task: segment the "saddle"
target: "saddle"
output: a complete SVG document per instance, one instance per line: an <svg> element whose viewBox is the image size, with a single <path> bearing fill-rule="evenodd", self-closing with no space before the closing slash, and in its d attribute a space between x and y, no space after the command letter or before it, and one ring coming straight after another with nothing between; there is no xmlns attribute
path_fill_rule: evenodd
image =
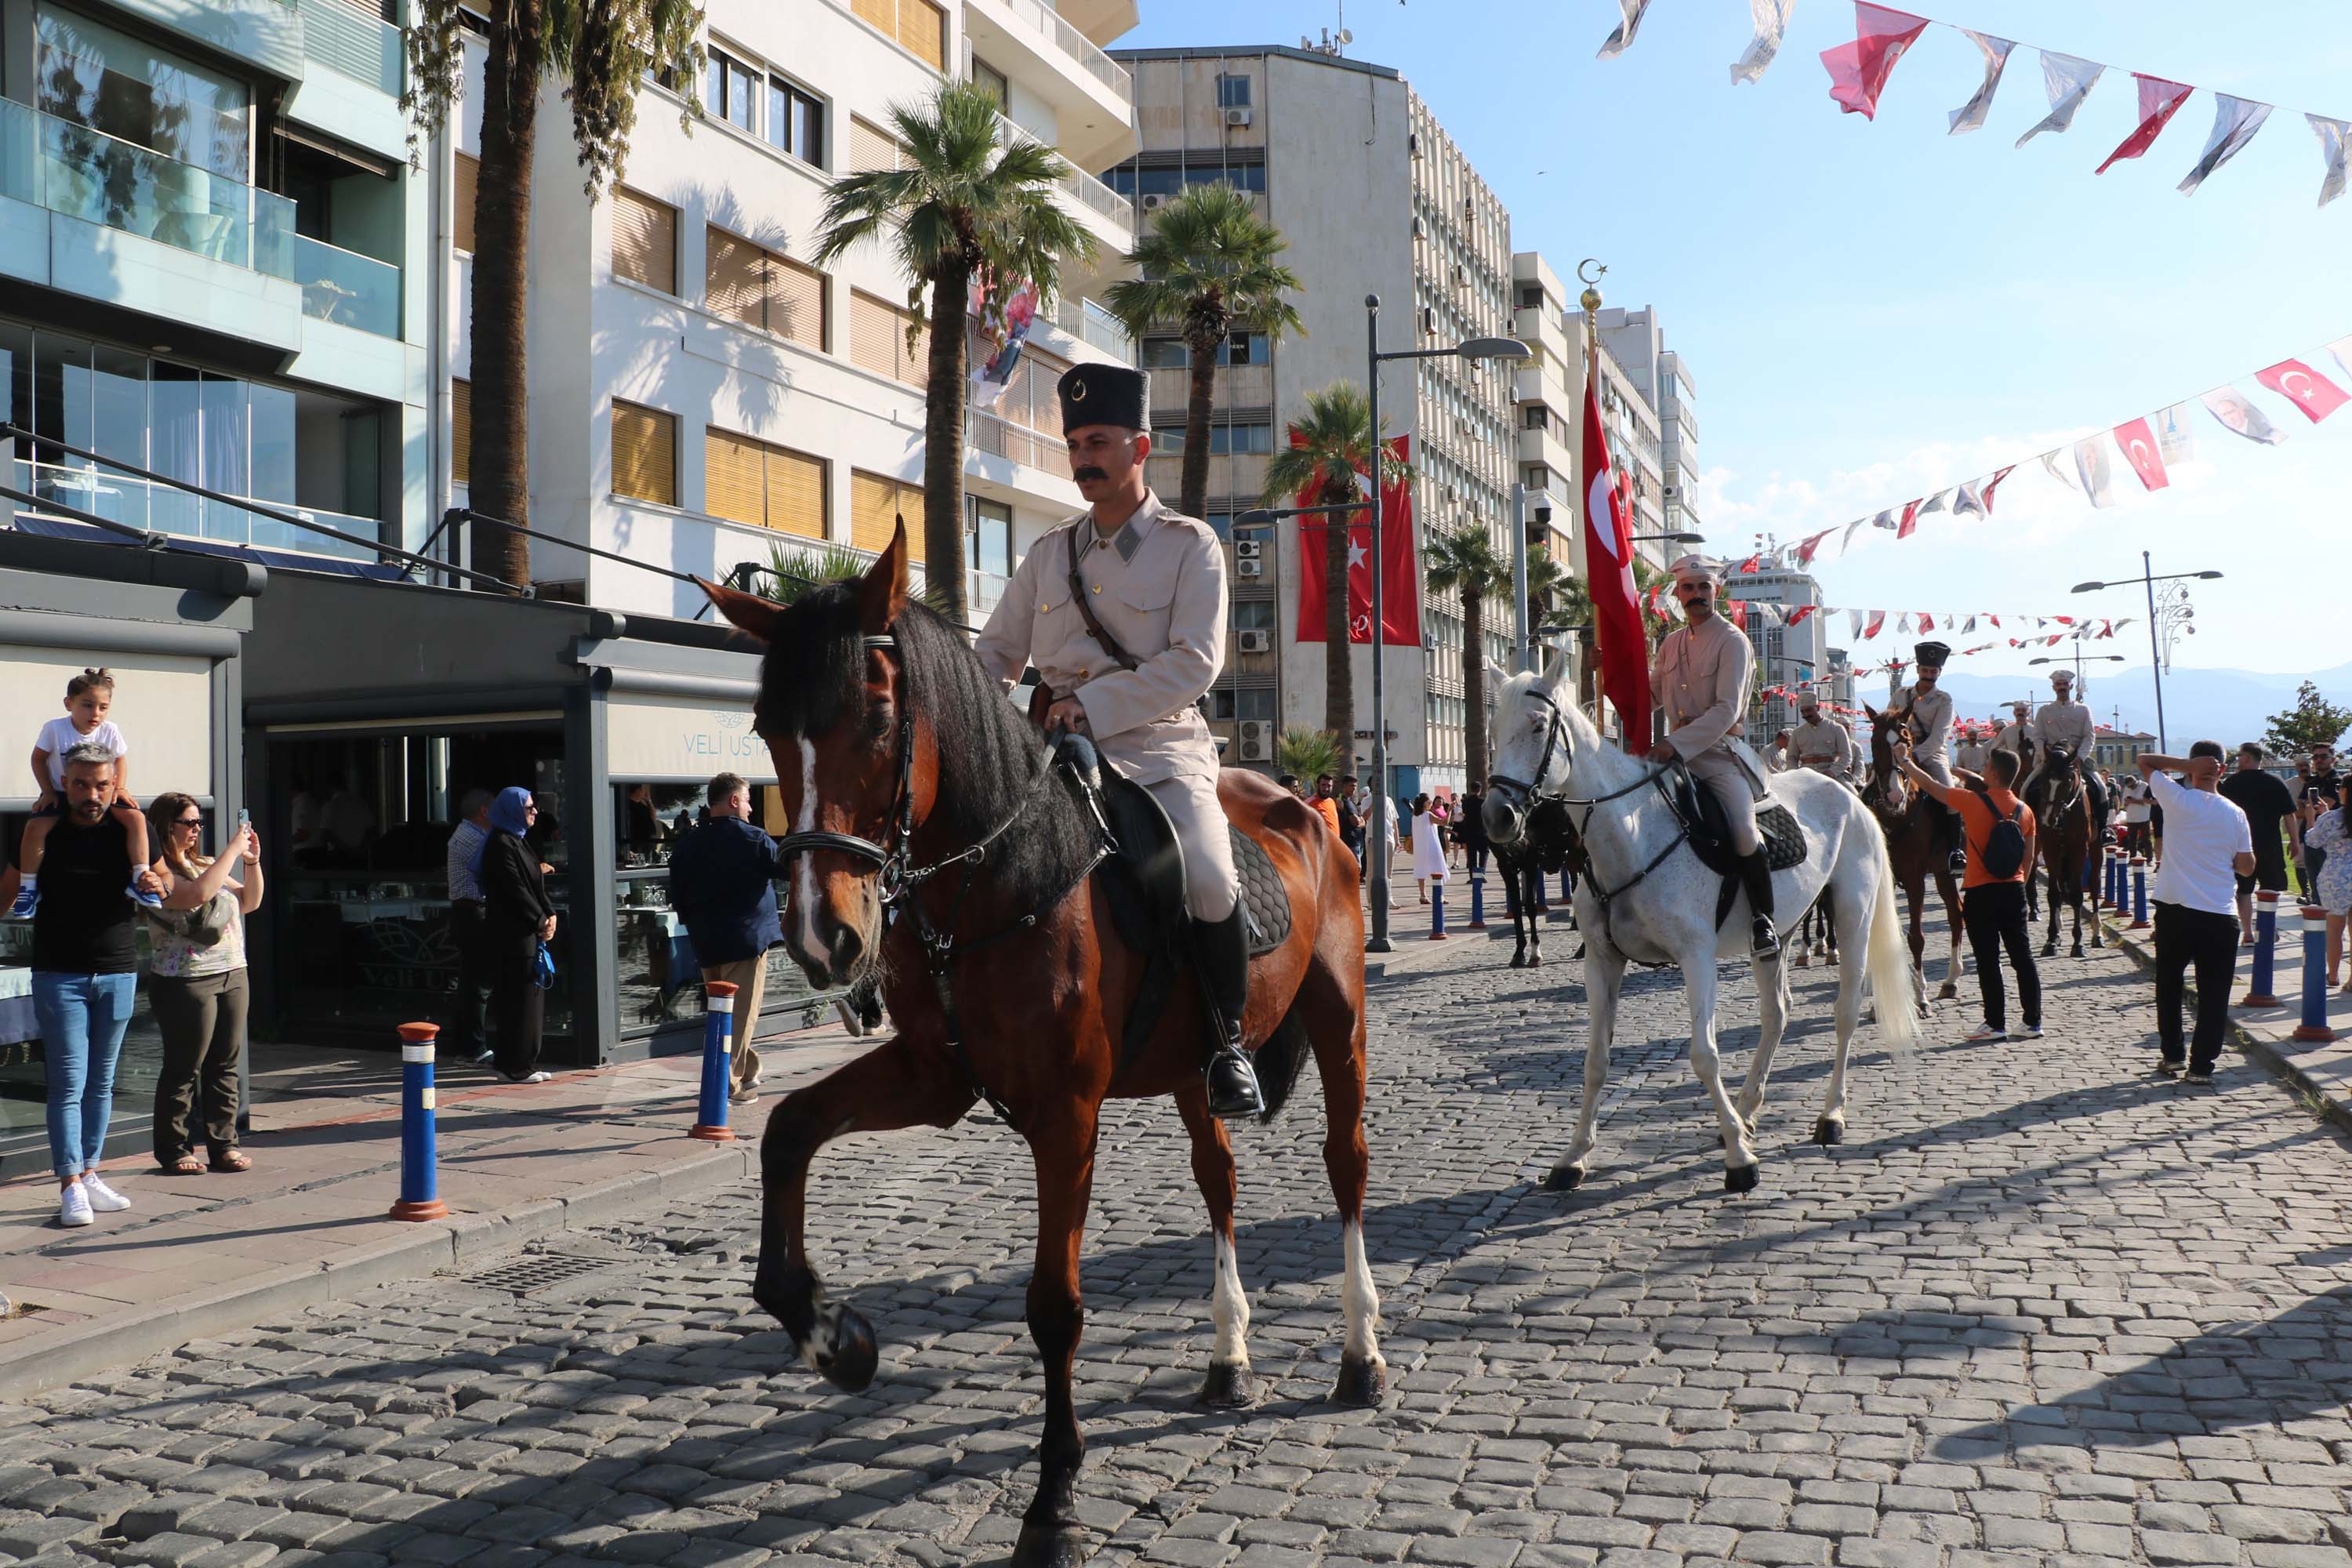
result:
<svg viewBox="0 0 2352 1568"><path fill-rule="evenodd" d="M1738 858L1729 840L1727 817L1721 803L1712 791L1700 787L1686 769L1677 767L1671 772L1671 802L1686 828L1692 848L1704 866L1722 879L1714 924L1720 929L1740 891ZM1767 795L1758 802L1756 823L1769 870L1777 871L1803 864L1808 853L1803 832L1788 808Z"/></svg>

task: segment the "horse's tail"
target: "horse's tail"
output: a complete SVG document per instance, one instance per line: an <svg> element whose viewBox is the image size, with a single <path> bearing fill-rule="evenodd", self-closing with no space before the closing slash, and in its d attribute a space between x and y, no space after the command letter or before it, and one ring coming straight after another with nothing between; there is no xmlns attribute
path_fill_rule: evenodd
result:
<svg viewBox="0 0 2352 1568"><path fill-rule="evenodd" d="M1915 1001L1909 947L1904 934L1889 855L1883 839L1870 846L1876 863L1876 887L1867 939L1866 958L1868 977L1880 1034L1891 1051L1899 1058L1915 1051L1922 1038Z"/></svg>

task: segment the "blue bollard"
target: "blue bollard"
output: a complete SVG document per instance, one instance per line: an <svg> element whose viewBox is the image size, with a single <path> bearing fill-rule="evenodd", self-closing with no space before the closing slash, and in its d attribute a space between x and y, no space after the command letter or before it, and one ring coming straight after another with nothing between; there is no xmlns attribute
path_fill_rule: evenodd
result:
<svg viewBox="0 0 2352 1568"><path fill-rule="evenodd" d="M2304 941L2301 1020L2290 1037L2297 1041L2334 1041L2337 1037L2326 1021L2328 994L2326 982L2326 935L2327 911L2321 907L2305 906L2301 908Z"/></svg>
<svg viewBox="0 0 2352 1568"><path fill-rule="evenodd" d="M698 1121L689 1130L689 1137L709 1142L732 1141L736 1136L727 1125L731 1084L730 1050L733 1005L738 987L730 982L706 982L706 1040L702 1059Z"/></svg>
<svg viewBox="0 0 2352 1568"><path fill-rule="evenodd" d="M1466 929L1476 930L1486 930L1484 916L1484 872L1473 872L1470 877L1471 900L1471 911Z"/></svg>
<svg viewBox="0 0 2352 1568"><path fill-rule="evenodd" d="M2255 940L2248 993L2238 1005L2242 1007L2277 1007L2281 1003L2273 993L2278 893L2268 889L2255 892Z"/></svg>
<svg viewBox="0 0 2352 1568"><path fill-rule="evenodd" d="M446 1217L448 1210L437 1196L436 1107L434 1056L438 1026L428 1022L398 1025L403 1067L400 1195L389 1213L392 1220L424 1221Z"/></svg>
<svg viewBox="0 0 2352 1568"><path fill-rule="evenodd" d="M2120 910L2122 904L2123 860L2111 845L2104 852L2105 870L2105 886L2103 900L2108 910Z"/></svg>
<svg viewBox="0 0 2352 1568"><path fill-rule="evenodd" d="M1444 926L1444 884L1443 879L1432 882L1431 894L1433 912L1429 941L1444 940L1447 935Z"/></svg>
<svg viewBox="0 0 2352 1568"><path fill-rule="evenodd" d="M2147 929L2150 924L2147 913L2146 858L2135 854L2130 862L2131 873L2132 919L2127 929L2137 930Z"/></svg>

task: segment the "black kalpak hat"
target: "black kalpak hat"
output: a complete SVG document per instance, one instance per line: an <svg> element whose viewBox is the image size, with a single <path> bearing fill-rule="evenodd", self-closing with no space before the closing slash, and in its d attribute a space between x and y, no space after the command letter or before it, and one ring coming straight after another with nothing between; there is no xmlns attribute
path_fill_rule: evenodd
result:
<svg viewBox="0 0 2352 1568"><path fill-rule="evenodd" d="M1076 365L1058 381L1057 388L1065 432L1087 425L1108 425L1137 431L1149 429L1149 377L1143 371L1124 365L1090 362Z"/></svg>
<svg viewBox="0 0 2352 1568"><path fill-rule="evenodd" d="M1939 641L1923 641L1915 646L1915 663L1919 666L1940 668L1947 664L1951 651L1948 646Z"/></svg>

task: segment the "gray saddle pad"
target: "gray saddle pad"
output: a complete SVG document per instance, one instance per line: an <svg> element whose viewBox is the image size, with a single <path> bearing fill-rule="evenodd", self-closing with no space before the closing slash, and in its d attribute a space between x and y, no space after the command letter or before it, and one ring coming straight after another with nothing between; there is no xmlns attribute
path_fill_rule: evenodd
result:
<svg viewBox="0 0 2352 1568"><path fill-rule="evenodd" d="M1775 804L1757 812L1757 826L1766 851L1769 868L1776 871L1802 864L1808 856L1802 830L1785 805Z"/></svg>
<svg viewBox="0 0 2352 1568"><path fill-rule="evenodd" d="M1292 916L1287 893L1276 870L1265 850L1253 839L1228 824L1232 852L1239 877L1250 956L1255 957L1282 945L1291 932Z"/></svg>

